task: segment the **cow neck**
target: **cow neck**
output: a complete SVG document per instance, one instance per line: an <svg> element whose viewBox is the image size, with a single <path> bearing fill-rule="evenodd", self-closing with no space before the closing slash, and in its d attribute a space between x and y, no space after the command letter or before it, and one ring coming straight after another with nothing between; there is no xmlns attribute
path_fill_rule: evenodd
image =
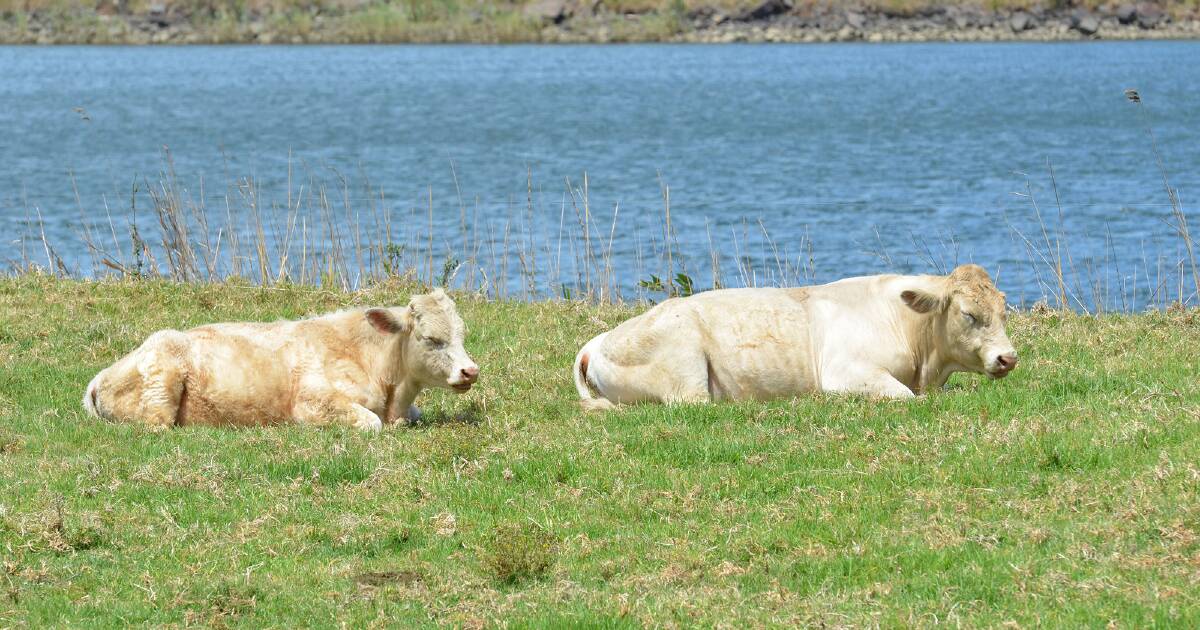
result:
<svg viewBox="0 0 1200 630"><path fill-rule="evenodd" d="M917 394L922 394L942 386L952 372L952 363L939 349L936 339L942 333L937 329L944 320L943 313L918 314L912 311L913 324L909 329L910 348L913 354L914 371L911 383L905 384Z"/></svg>
<svg viewBox="0 0 1200 630"><path fill-rule="evenodd" d="M402 361L410 336L408 332L395 333L396 339L388 339L384 345L384 349L377 358L377 372L380 383L389 391L402 383L406 374Z"/></svg>
<svg viewBox="0 0 1200 630"><path fill-rule="evenodd" d="M408 332L381 332L372 328L370 340L365 343L365 347L374 349L374 355L365 363L370 367L372 380L377 383L386 391L390 391L403 381L404 373L404 368L401 364L408 339Z"/></svg>

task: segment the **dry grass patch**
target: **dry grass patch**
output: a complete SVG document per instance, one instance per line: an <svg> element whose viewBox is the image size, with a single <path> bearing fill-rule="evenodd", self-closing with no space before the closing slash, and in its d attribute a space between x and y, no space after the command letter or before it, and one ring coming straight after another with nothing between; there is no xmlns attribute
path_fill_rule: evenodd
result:
<svg viewBox="0 0 1200 630"><path fill-rule="evenodd" d="M504 523L496 527L482 555L482 561L496 581L502 584L512 585L523 581L542 578L546 576L554 564L556 552L555 541L551 535L538 526L534 525L514 523Z"/></svg>

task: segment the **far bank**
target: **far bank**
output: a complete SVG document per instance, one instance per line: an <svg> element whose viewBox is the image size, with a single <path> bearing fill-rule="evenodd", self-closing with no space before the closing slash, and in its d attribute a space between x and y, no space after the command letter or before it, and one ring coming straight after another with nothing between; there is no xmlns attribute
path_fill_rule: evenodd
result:
<svg viewBox="0 0 1200 630"><path fill-rule="evenodd" d="M130 0L86 0L69 8L44 0L0 0L0 44L215 44L460 43L787 42L1070 41L1075 40L1200 39L1200 8L1181 2L1151 3L1051 3L1045 6L1018 0L998 0L981 5L968 2L924 3L919 0L820 3L788 0L535 0L515 3L488 1L469 6L445 0L367 2L363 0L205 0L201 2Z"/></svg>

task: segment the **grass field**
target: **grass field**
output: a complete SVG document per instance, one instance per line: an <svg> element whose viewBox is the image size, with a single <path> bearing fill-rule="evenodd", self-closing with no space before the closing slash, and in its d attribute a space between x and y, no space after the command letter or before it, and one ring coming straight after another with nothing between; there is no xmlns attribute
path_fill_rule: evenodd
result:
<svg viewBox="0 0 1200 630"><path fill-rule="evenodd" d="M1197 376L1200 311L1097 317L1051 312L1015 314L1009 331L1023 358L1016 373L1000 382L959 374L942 393L904 403L825 395L775 403L636 408L585 417L576 405L568 367L580 343L638 310L571 303L505 303L458 297L470 330L467 346L483 369L481 385L465 396L423 394L427 423L372 434L288 427L249 430L187 429L156 433L84 418L78 402L89 377L157 329L223 320L291 318L352 305L405 302L410 288L387 284L359 294L241 285L178 285L154 281L78 282L28 275L0 280L0 627L164 625L315 627L438 624L484 626L768 625L801 623L837 626L961 624L971 626L1195 626L1200 623L1200 388Z"/></svg>

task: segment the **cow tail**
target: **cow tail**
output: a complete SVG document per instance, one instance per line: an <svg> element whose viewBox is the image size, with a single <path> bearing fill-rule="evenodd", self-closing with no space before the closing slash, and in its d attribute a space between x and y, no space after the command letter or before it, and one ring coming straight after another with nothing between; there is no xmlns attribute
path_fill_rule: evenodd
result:
<svg viewBox="0 0 1200 630"><path fill-rule="evenodd" d="M102 373L99 373L91 380L86 389L82 401L83 408L87 414L93 417L99 418L100 414L98 406L98 390L100 378Z"/></svg>
<svg viewBox="0 0 1200 630"><path fill-rule="evenodd" d="M605 398L595 396L592 388L587 379L587 370L595 339L586 343L576 356L573 368L574 383L581 400L581 406L584 411L597 411L615 409L616 405Z"/></svg>

